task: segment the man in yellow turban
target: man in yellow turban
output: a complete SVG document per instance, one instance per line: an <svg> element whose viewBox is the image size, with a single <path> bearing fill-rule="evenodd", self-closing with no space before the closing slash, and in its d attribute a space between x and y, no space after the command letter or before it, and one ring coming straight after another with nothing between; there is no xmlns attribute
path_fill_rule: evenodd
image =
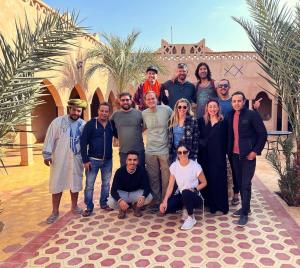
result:
<svg viewBox="0 0 300 268"><path fill-rule="evenodd" d="M71 208L71 212L81 214L82 210L77 206L78 194L82 189L83 167L80 151L80 138L85 122L80 117L83 111L87 106L87 102L79 99L70 99L68 102L68 115L60 116L53 120L48 129L44 143L43 151L44 163L48 166L50 166L50 175L49 190L52 195L52 212L46 221L49 224L53 223L59 216L59 208L62 192L67 189L70 190L71 199L72 203Z"/></svg>

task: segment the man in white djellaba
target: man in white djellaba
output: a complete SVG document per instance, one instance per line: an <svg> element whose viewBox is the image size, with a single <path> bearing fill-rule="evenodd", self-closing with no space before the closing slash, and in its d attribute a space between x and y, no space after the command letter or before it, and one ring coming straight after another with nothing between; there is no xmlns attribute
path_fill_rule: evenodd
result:
<svg viewBox="0 0 300 268"><path fill-rule="evenodd" d="M63 190L69 189L70 191L72 205L71 207L71 211L76 214L81 214L82 210L77 206L78 194L82 189L83 167L80 151L80 138L85 122L80 117L83 111L87 106L86 101L78 99L70 99L68 102L69 115L60 116L53 120L48 129L44 143L43 152L44 163L50 167L49 190L52 195L52 212L46 221L50 225L59 218L59 206Z"/></svg>

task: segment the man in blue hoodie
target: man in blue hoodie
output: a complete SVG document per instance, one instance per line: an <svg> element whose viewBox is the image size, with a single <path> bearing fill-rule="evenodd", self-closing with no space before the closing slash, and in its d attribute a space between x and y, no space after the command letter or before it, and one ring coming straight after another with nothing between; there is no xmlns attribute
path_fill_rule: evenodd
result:
<svg viewBox="0 0 300 268"><path fill-rule="evenodd" d="M93 199L94 185L99 170L100 168L102 181L101 186L101 191L99 203L101 208L105 210L110 210L107 204L107 200L109 195L110 185L110 181L112 173L112 138L117 135L114 127L109 120L110 105L106 101L99 104L98 117L91 119L85 126L80 141L82 159L86 173L86 185L84 193L84 201L87 207L82 215L85 217L90 216L94 208Z"/></svg>

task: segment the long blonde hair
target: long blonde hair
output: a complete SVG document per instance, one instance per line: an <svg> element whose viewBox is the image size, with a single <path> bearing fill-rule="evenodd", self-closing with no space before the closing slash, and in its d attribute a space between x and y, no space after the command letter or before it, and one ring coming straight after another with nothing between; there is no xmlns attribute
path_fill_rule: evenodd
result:
<svg viewBox="0 0 300 268"><path fill-rule="evenodd" d="M219 109L218 114L217 112L218 120L218 121L222 121L224 118L223 114L221 112L220 106L219 102L215 99L211 99L209 100L208 100L205 106L205 112L203 117L206 125L210 122L210 116L208 112L208 107L209 103L214 102L216 103Z"/></svg>
<svg viewBox="0 0 300 268"><path fill-rule="evenodd" d="M194 115L191 109L191 105L189 101L188 100L184 98L179 98L175 104L173 112L169 120L169 128L171 128L177 125L178 125L179 121L178 106L180 102L182 102L186 103L187 107L187 110L186 115L192 116Z"/></svg>

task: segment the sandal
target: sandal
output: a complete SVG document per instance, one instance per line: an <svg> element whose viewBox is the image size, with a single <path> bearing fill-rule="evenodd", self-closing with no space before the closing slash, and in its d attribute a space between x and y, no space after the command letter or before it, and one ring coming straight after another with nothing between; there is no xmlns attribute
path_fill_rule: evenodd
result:
<svg viewBox="0 0 300 268"><path fill-rule="evenodd" d="M82 214L83 217L88 217L92 214L92 210L88 210L86 209Z"/></svg>
<svg viewBox="0 0 300 268"><path fill-rule="evenodd" d="M52 224L53 223L58 219L59 215L60 214L52 214L46 219L46 223L48 224Z"/></svg>

